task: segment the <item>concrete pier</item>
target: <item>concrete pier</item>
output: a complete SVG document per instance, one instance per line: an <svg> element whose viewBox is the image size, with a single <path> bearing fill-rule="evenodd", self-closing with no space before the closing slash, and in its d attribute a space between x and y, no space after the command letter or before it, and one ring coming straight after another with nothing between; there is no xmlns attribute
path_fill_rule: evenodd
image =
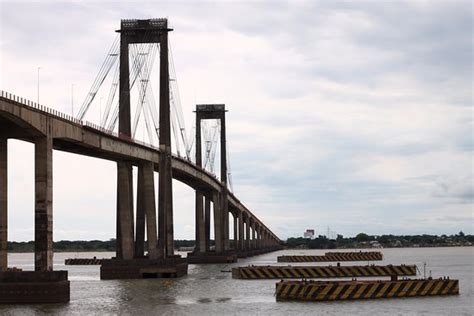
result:
<svg viewBox="0 0 474 316"><path fill-rule="evenodd" d="M164 213L164 219L166 232L165 235L165 257L174 257L174 236L173 213L172 172L171 160L172 154L171 146L170 115L169 73L168 54L168 33L167 22L165 22L166 31L161 33L159 44L160 44L160 94L159 121L160 127L159 144L161 153L160 157L159 172L159 202L158 206L159 212Z"/></svg>
<svg viewBox="0 0 474 316"><path fill-rule="evenodd" d="M239 241L238 236L238 218L237 214L233 213L232 216L233 214L233 249L236 251L238 251L238 245Z"/></svg>
<svg viewBox="0 0 474 316"><path fill-rule="evenodd" d="M70 299L70 284L67 271L25 271L23 272L0 272L0 304L13 304L24 303L28 304L49 303L67 303Z"/></svg>
<svg viewBox="0 0 474 316"><path fill-rule="evenodd" d="M52 202L53 196L52 155L52 138L50 134L45 135L47 136L36 139L35 144L35 271L51 271L53 268L53 207Z"/></svg>
<svg viewBox="0 0 474 316"><path fill-rule="evenodd" d="M134 235L133 202L133 191L130 189L133 184L132 171L132 167L130 163L126 162L117 162L117 219L118 223L117 228L117 258L127 260L134 258Z"/></svg>
<svg viewBox="0 0 474 316"><path fill-rule="evenodd" d="M238 217L238 221L239 239L238 248L239 252L243 251L244 249L245 244L244 233L244 225L243 212L239 212Z"/></svg>
<svg viewBox="0 0 474 316"><path fill-rule="evenodd" d="M143 180L144 202L146 225L147 231L148 251L148 255L149 259L154 260L158 259L159 255L158 248L157 236L156 211L155 198L154 175L154 167L152 162L146 162L142 164L143 172Z"/></svg>
<svg viewBox="0 0 474 316"><path fill-rule="evenodd" d="M7 270L8 264L8 251L7 247L8 233L8 165L8 154L7 137L0 137L0 272Z"/></svg>
<svg viewBox="0 0 474 316"><path fill-rule="evenodd" d="M208 197L204 197L204 222L205 230L204 228L205 240L205 246L204 251L209 251L210 249L210 224L211 216L210 218L211 201Z"/></svg>
<svg viewBox="0 0 474 316"><path fill-rule="evenodd" d="M178 258L168 258L152 260L147 258L145 259L121 260L113 259L103 260L100 270L101 280L120 279L132 279L155 278L175 278L183 276L187 274L188 266L186 259Z"/></svg>
<svg viewBox="0 0 474 316"><path fill-rule="evenodd" d="M155 20L122 20L120 32L121 36L119 114L119 134L121 138L131 139L130 97L129 44L144 43L160 43L160 85L159 120L160 128L159 142L160 152L159 159L158 214L158 232L156 225L155 193L154 182L154 166L153 162L141 159L137 161L117 161L117 254L115 259L104 261L101 270L101 279L124 278L138 278L154 276L178 277L187 273L187 265L186 260L179 260L179 256L174 256L174 244L172 174L172 158L170 124L170 104L168 50L168 27L166 18ZM136 227L134 232L133 191L133 182L132 163L138 166ZM148 251L148 256L145 256L145 226L147 231Z"/></svg>
<svg viewBox="0 0 474 316"><path fill-rule="evenodd" d="M220 194L216 193L213 196L213 200L214 222L214 232L215 248L215 252L220 254L223 250L223 238L222 236L223 232L221 203L220 202Z"/></svg>

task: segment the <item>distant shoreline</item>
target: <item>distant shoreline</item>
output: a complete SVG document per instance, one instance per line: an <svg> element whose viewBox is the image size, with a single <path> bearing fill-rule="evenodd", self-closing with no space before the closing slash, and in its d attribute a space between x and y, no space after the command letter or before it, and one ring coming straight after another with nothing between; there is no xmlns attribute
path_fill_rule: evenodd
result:
<svg viewBox="0 0 474 316"><path fill-rule="evenodd" d="M347 250L354 249L368 249L375 250L380 249L403 248L428 248L451 247L472 247L474 244L474 235L466 235L461 230L458 234L452 235L429 235L425 234L421 235L369 235L361 232L354 237L344 237L340 234L335 238L330 239L323 235L315 236L311 238L296 237L290 238L280 244L286 249L313 249L324 250L343 249ZM53 251L57 253L66 252L115 252L116 246L116 239L110 239L105 241L101 240L72 240L74 241L64 240L53 242ZM8 242L8 252L15 253L25 253L34 252L35 244L33 240L26 242ZM195 247L195 240L175 240L174 245L175 249L181 249L186 251ZM235 241L230 240L231 250ZM214 246L214 241L210 240L210 246Z"/></svg>
<svg viewBox="0 0 474 316"><path fill-rule="evenodd" d="M352 250L356 251L360 250L367 251L381 251L384 249L406 249L429 248L465 248L474 247L474 245L461 245L453 246L442 245L438 246L409 247L411 246L403 247L395 247L373 248L358 247L354 248L335 248L331 249L323 248L318 249L314 248L285 248L282 250L326 250L324 251L333 250ZM94 250L74 249L68 249L66 250L54 250L53 253L96 253L115 252L115 250L101 249ZM8 253L34 253L33 250L22 251L16 250L9 250Z"/></svg>

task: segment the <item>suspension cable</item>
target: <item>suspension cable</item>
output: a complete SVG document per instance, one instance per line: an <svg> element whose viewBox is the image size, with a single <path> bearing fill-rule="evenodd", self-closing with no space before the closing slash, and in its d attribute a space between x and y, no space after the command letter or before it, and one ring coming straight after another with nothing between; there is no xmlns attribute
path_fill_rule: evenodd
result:
<svg viewBox="0 0 474 316"><path fill-rule="evenodd" d="M76 118L82 120L85 116L88 110L98 91L102 85L111 69L117 59L119 47L119 36L117 36L114 41L100 69L98 75L97 75L91 88L85 98Z"/></svg>

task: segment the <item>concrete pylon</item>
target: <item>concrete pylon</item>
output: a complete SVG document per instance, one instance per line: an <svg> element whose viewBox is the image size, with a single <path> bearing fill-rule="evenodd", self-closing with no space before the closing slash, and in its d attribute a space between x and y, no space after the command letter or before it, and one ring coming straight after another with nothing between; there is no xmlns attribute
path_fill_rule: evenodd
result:
<svg viewBox="0 0 474 316"><path fill-rule="evenodd" d="M164 214L166 236L165 239L165 251L166 257L174 257L174 236L173 213L172 171L172 157L171 142L170 119L170 102L169 79L168 39L168 30L161 34L159 45L160 43L160 97L159 120L160 127L159 132L160 163L159 166L159 212ZM167 21L165 27L167 30Z"/></svg>
<svg viewBox="0 0 474 316"><path fill-rule="evenodd" d="M213 202L214 224L214 233L215 247L215 251L218 253L223 251L223 242L222 233L223 235L222 216L221 203L220 201L221 197L219 193L214 193L213 196Z"/></svg>
<svg viewBox="0 0 474 316"><path fill-rule="evenodd" d="M239 227L239 240L238 247L239 251L240 251L244 250L245 246L244 231L244 225L243 212L241 211L240 210L238 215Z"/></svg>
<svg viewBox="0 0 474 316"><path fill-rule="evenodd" d="M158 259L157 239L156 216L154 181L154 168L152 162L143 162L138 168L137 208L135 254L135 257L141 257L144 255L145 237L145 223L147 230L148 256L151 259Z"/></svg>
<svg viewBox="0 0 474 316"><path fill-rule="evenodd" d="M47 136L35 138L35 271L49 271L53 270L53 181L53 165L53 140L50 134L45 135ZM47 124L51 124L48 119Z"/></svg>
<svg viewBox="0 0 474 316"><path fill-rule="evenodd" d="M145 212L144 201L145 197L144 178L144 171L142 166L138 166L137 192L137 200L135 230L135 245L134 258L140 258L144 256L145 236Z"/></svg>
<svg viewBox="0 0 474 316"><path fill-rule="evenodd" d="M133 207L133 192L131 188L133 184L132 171L132 165L128 162L117 162L117 219L118 223L117 228L118 228L117 235L117 258L126 260L133 259L134 255L134 230Z"/></svg>
<svg viewBox="0 0 474 316"><path fill-rule="evenodd" d="M256 249L256 243L257 233L256 228L256 224L254 221L252 228L252 233L251 231L252 238L252 242L251 242L253 250L254 249Z"/></svg>
<svg viewBox="0 0 474 316"><path fill-rule="evenodd" d="M258 249L260 248L259 244L259 240L260 232L259 234L260 228L258 225L255 228L255 248Z"/></svg>
<svg viewBox="0 0 474 316"><path fill-rule="evenodd" d="M246 250L250 250L250 221L251 221L250 217L247 217L247 219L245 223L245 248Z"/></svg>
<svg viewBox="0 0 474 316"><path fill-rule="evenodd" d="M204 227L205 242L205 246L204 251L206 251L206 252L210 250L210 223L211 215L210 217L211 202L210 198L206 197L204 199L204 223L205 229Z"/></svg>
<svg viewBox="0 0 474 316"><path fill-rule="evenodd" d="M143 166L145 193L145 208L147 233L148 251L149 258L154 260L158 258L157 239L157 224L155 196L154 173L154 167L152 162L145 162Z"/></svg>
<svg viewBox="0 0 474 316"><path fill-rule="evenodd" d="M195 229L196 231L196 237L195 252L206 252L206 234L205 219L204 200L204 196L201 191L196 191L196 201L195 199L196 207L196 219L195 217L196 225Z"/></svg>
<svg viewBox="0 0 474 316"><path fill-rule="evenodd" d="M202 191L196 189L195 196L195 248L194 252L198 253L206 251L206 246L201 244L201 240L205 239L205 229L202 228L205 224L205 217L203 205L204 200L204 196ZM201 132L201 120L199 115L196 115L196 153L195 162L198 167L202 167L202 155Z"/></svg>
<svg viewBox="0 0 474 316"><path fill-rule="evenodd" d="M159 234L158 249L161 257L172 257L174 253L172 187L170 115L170 107L168 45L168 27L166 19L153 19L149 20L122 20L120 32L121 36L120 44L119 121L119 135L123 138L131 138L130 95L129 50L129 44L144 43L160 43L160 107L159 111L160 137L159 187L158 197L159 201L158 215L159 219ZM118 162L117 225L117 258L124 259L133 259L133 250L128 249L129 239L133 240L133 211L132 164L124 162ZM140 211L138 220L140 229L138 236L141 244L143 221L143 212ZM128 228L123 229L127 224L120 222L131 219L131 236ZM141 245L137 247L138 252L142 253Z"/></svg>
<svg viewBox="0 0 474 316"><path fill-rule="evenodd" d="M8 143L6 137L0 137L0 271L6 271L8 266L8 250L7 246L8 236L8 158Z"/></svg>
<svg viewBox="0 0 474 316"><path fill-rule="evenodd" d="M132 259L134 256L134 250L133 245L134 241L133 230L133 180L132 165L128 162L117 162L117 211L116 218L117 222L116 231L116 257L119 259ZM130 39L126 33L121 33L120 42L120 62L119 91L119 125L118 129L120 137L127 138L131 138L130 94L129 69L129 47Z"/></svg>
<svg viewBox="0 0 474 316"><path fill-rule="evenodd" d="M239 241L238 236L238 216L236 212L232 214L233 216L233 235L234 233L233 240L234 250L238 250L238 245Z"/></svg>
<svg viewBox="0 0 474 316"><path fill-rule="evenodd" d="M220 194L221 212L222 238L223 250L225 251L229 250L230 246L229 245L229 218L228 203L227 192L224 192L222 193ZM224 188L224 191L228 189Z"/></svg>
<svg viewBox="0 0 474 316"><path fill-rule="evenodd" d="M220 158L221 182L225 189L219 193L220 195L218 199L220 204L216 208L216 204L214 202L214 218L219 217L221 221L213 223L218 227L220 239L218 243L222 244L222 249L218 250L216 246L216 252L221 252L229 249L229 217L227 191L227 167L225 113L226 112L224 104L198 104L196 107L196 165L202 167L202 150L201 127L201 121L205 119L217 119L221 121L220 144L220 148L221 154ZM196 191L196 240L200 240L202 239L201 235L206 232L200 228L198 223L201 221L201 207L203 196L202 192ZM202 246L197 243L196 252L202 251ZM219 210L220 214L216 214L216 210ZM206 225L206 219L204 219L205 227Z"/></svg>

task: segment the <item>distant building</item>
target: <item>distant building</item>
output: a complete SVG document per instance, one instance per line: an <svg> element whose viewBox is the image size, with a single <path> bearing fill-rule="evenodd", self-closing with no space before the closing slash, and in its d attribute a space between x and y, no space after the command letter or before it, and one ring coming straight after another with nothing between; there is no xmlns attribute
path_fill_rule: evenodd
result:
<svg viewBox="0 0 474 316"><path fill-rule="evenodd" d="M372 248L383 248L381 244L377 241L370 241L370 243L368 244L370 244Z"/></svg>
<svg viewBox="0 0 474 316"><path fill-rule="evenodd" d="M315 234L315 230L313 229L307 229L304 233L304 238L307 238L314 239Z"/></svg>

